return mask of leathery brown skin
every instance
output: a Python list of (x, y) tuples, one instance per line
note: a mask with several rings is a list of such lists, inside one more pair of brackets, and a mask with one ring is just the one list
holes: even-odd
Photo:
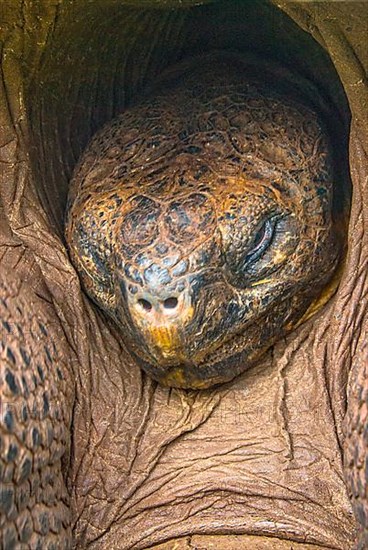
[(355, 515), (357, 519), (359, 527), (359, 536), (355, 549), (360, 550), (368, 549), (368, 428), (368, 361), (364, 364), (358, 363), (354, 365), (350, 375), (350, 380), (348, 392), (348, 408), (344, 423), (346, 438), (344, 451), (345, 457), (344, 456), (346, 478)]
[(83, 156), (72, 180), (66, 230), (71, 257), (91, 298), (115, 319), (140, 365), (161, 384), (184, 388), (203, 388), (230, 380), (257, 360), (267, 348), (296, 324), (332, 277), (341, 258), (342, 246), (332, 210), (334, 175), (328, 138), (316, 114), (293, 96), (294, 90), (278, 92), (272, 73), (262, 83), (254, 66), (236, 63), (232, 66), (227, 56), (187, 64), (137, 105), (130, 108), (96, 135)]
[(71, 522), (68, 493), (64, 477), (67, 470), (71, 423), (74, 381), (68, 361), (67, 347), (63, 347), (61, 331), (55, 330), (55, 322), (44, 308), (43, 300), (31, 301), (32, 292), (21, 290), (19, 282), (13, 281), (10, 273), (1, 273), (5, 280), (0, 281), (0, 322), (1, 326), (0, 361), (0, 393), (1, 397), (0, 422), (0, 547), (8, 550), (21, 548), (44, 549), (68, 549), (72, 547)]

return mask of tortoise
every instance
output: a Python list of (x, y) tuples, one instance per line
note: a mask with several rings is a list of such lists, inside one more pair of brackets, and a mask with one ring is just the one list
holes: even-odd
[[(239, 69), (244, 63), (237, 57), (219, 57), (183, 65), (162, 79), (155, 91), (104, 129), (94, 138), (75, 174), (70, 193), (66, 233), (72, 259), (91, 298), (113, 318), (134, 359), (159, 382), (170, 387), (204, 389), (195, 391), (170, 392), (170, 399), (181, 399), (195, 410), (196, 399), (210, 399), (228, 389), (227, 384), (205, 389), (230, 380), (255, 364), (254, 376), (262, 376), (262, 355), (275, 342), (299, 326), (327, 302), (336, 287), (345, 250), (344, 233), (340, 207), (335, 200), (335, 186), (331, 146), (322, 120), (289, 82), (267, 85), (252, 64), (246, 64), (246, 78), (239, 80)], [(18, 380), (23, 369), (31, 392), (37, 391), (32, 405), (51, 412), (59, 435), (52, 454), (56, 472), (48, 469), (39, 486), (51, 488), (61, 504), (55, 505), (53, 530), (47, 529), (48, 516), (35, 511), (33, 541), (42, 545), (46, 531), (49, 545), (69, 547), (70, 537), (67, 497), (60, 473), (60, 457), (67, 444), (71, 413), (66, 405), (73, 397), (65, 380), (72, 376), (53, 343), (61, 339), (51, 333), (48, 323), (37, 314), (34, 327), (29, 334), (18, 334), (8, 356), (5, 383), (8, 393), (19, 392)], [(3, 289), (2, 318), (10, 329), (35, 313), (11, 286)], [(45, 392), (38, 393), (30, 368), (32, 356), (40, 358), (36, 377), (49, 379), (48, 390), (61, 383), (63, 399), (50, 400)], [(6, 524), (3, 539), (10, 549), (12, 542), (30, 533), (32, 522), (23, 514), (13, 539)], [(14, 454), (12, 415), (6, 412), (4, 427), (10, 441), (6, 448), (8, 464)], [(354, 448), (361, 446), (359, 431), (364, 427), (364, 412), (359, 411), (350, 424), (359, 434)], [(154, 132), (148, 153), (140, 142), (142, 129)], [(18, 466), (18, 482), (28, 472), (29, 464), (24, 455)], [(258, 316), (254, 308), (249, 312), (250, 299), (260, 312), (253, 327), (245, 313)], [(176, 125), (189, 123), (202, 125), (183, 133)], [(162, 138), (165, 134), (178, 140), (173, 151)], [(227, 506), (228, 498), (224, 487), (216, 504)], [(202, 119), (204, 103), (217, 109)], [(117, 229), (122, 245), (111, 253)], [(366, 397), (358, 385), (356, 399), (361, 405)], [(282, 116), (267, 121), (275, 106)], [(251, 131), (246, 142), (242, 130), (250, 122)], [(39, 443), (40, 434), (33, 430), (31, 445)], [(212, 525), (208, 532), (221, 533), (222, 525)], [(188, 108), (184, 115), (177, 117), (178, 105)], [(275, 535), (274, 527), (263, 525), (264, 532)], [(362, 525), (365, 521), (364, 505), (360, 506)], [(62, 360), (58, 370), (53, 369), (56, 360)], [(139, 503), (140, 481), (135, 489)], [(286, 303), (276, 305), (281, 294)], [(284, 547), (275, 539), (275, 549)], [(144, 540), (133, 547), (144, 548)], [(85, 547), (82, 535), (77, 544)], [(157, 124), (166, 125), (164, 134)], [(314, 534), (308, 542), (317, 542)], [(204, 420), (198, 415), (197, 426)], [(359, 466), (356, 455), (352, 462)], [(22, 436), (17, 431), (15, 441)]]
[[(97, 133), (81, 159), (71, 183), (66, 226), (66, 236), (72, 260), (90, 297), (115, 320), (139, 364), (160, 383), (177, 388), (204, 388), (230, 380), (253, 364), (276, 341), (324, 303), (320, 293), (327, 287), (325, 297), (331, 293), (337, 268), (342, 262), (344, 243), (336, 187), (332, 150), (326, 130), (314, 111), (302, 102), (294, 81), (288, 72), (255, 59), (240, 57), (232, 53), (212, 54), (184, 62), (162, 77), (143, 99)], [(258, 66), (264, 67), (265, 79), (260, 78)]]

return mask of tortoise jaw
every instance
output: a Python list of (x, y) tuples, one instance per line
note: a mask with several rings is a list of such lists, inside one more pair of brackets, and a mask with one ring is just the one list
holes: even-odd
[[(214, 353), (224, 345), (224, 341), (220, 340), (211, 348), (205, 346), (193, 348), (187, 340), (183, 325), (167, 325), (145, 327), (145, 331), (141, 331), (140, 338), (143, 345), (135, 345), (133, 353), (139, 365), (151, 376), (165, 386), (187, 389), (204, 389), (227, 381), (234, 377), (234, 374), (230, 375), (226, 366), (229, 358), (220, 356), (216, 360)], [(213, 363), (208, 361), (213, 355)]]
[(227, 361), (221, 361), (212, 368), (207, 369), (205, 365), (201, 367), (197, 364), (187, 362), (174, 365), (166, 365), (166, 366), (145, 360), (140, 355), (134, 354), (135, 358), (139, 366), (150, 376), (163, 386), (175, 388), (186, 389), (202, 390), (227, 382), (240, 373), (226, 369), (226, 375), (223, 371)]

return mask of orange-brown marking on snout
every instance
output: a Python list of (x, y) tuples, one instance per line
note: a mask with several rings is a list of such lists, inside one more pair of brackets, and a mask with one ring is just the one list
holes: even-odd
[(194, 317), (195, 309), (190, 302), (191, 301), (183, 296), (167, 298), (161, 301), (157, 296), (145, 294), (146, 298), (136, 298), (130, 301), (130, 310), (133, 321), (138, 329), (151, 352), (155, 356), (157, 360), (172, 364), (177, 364), (186, 360), (184, 333), (184, 328)]
[(157, 347), (163, 358), (167, 360), (173, 360), (177, 362), (184, 359), (183, 348), (178, 329), (176, 326), (164, 325), (162, 326), (153, 326), (148, 328), (149, 337), (154, 347)]

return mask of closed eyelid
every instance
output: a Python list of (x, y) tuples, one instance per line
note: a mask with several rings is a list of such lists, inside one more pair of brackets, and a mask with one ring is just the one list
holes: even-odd
[[(260, 258), (270, 245), (272, 242), (277, 222), (277, 218), (275, 217), (273, 218), (268, 218), (263, 224), (256, 234), (255, 237), (255, 241), (253, 242), (253, 246), (248, 252), (245, 257), (243, 263), (244, 268), (246, 264), (253, 262)], [(257, 237), (260, 233), (259, 242), (257, 242)]]

